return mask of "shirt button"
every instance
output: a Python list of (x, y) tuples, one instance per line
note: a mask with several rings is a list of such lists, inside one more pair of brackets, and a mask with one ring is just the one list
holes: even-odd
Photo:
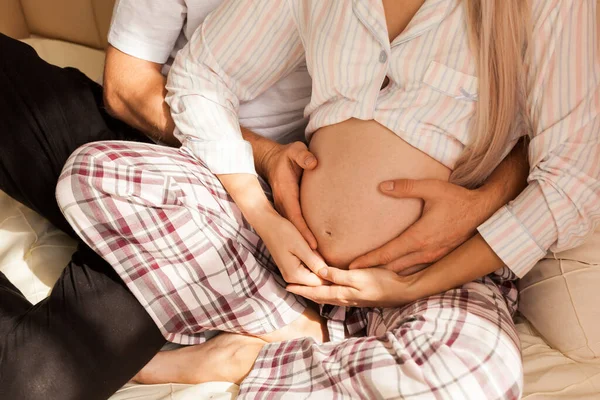
[(382, 50), (379, 56), (379, 60), (381, 63), (385, 63), (387, 60), (387, 54), (385, 50)]

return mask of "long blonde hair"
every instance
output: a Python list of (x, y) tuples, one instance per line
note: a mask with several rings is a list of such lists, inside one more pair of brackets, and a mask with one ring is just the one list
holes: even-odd
[(501, 160), (513, 132), (529, 125), (526, 114), (527, 92), (527, 70), (530, 36), (531, 38), (530, 2), (525, 0), (464, 0), (467, 16), (470, 44), (477, 60), (477, 69), (479, 81), (478, 101), (475, 114), (471, 127), (472, 142), (467, 145), (456, 165), (450, 179), (455, 184), (472, 188), (481, 185)]

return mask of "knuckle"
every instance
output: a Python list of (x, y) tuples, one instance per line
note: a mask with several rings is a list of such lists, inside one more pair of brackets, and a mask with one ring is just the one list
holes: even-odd
[(415, 249), (419, 250), (423, 249), (427, 247), (428, 241), (424, 235), (418, 234), (420, 235), (415, 235), (413, 238), (413, 245)]
[(298, 141), (291, 143), (289, 146), (290, 149), (299, 150), (306, 150), (307, 148), (307, 147), (303, 142)]
[(356, 279), (354, 275), (348, 275), (346, 279), (346, 280), (349, 285), (349, 286), (353, 286), (358, 283), (357, 282)]
[(392, 262), (394, 258), (393, 255), (390, 250), (384, 250), (379, 254), (378, 261), (381, 264), (388, 264)]
[(344, 296), (339, 287), (338, 286), (335, 290), (334, 295), (335, 300), (343, 304), (344, 302), (345, 304), (346, 300)]
[(429, 260), (427, 261), (435, 261), (441, 258), (447, 253), (445, 249), (440, 249), (436, 250), (428, 252), (427, 257)]
[(411, 193), (414, 189), (415, 185), (415, 181), (410, 179), (401, 179), (403, 180), (396, 181), (396, 187), (398, 192), (405, 193)]

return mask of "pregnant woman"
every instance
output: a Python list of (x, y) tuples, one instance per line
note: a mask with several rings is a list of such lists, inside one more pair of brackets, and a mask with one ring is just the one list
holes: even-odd
[[(548, 251), (575, 246), (591, 231), (600, 214), (599, 159), (600, 70), (596, 61), (595, 2), (584, 0), (485, 1), (467, 0), (255, 1), (229, 1), (214, 12), (179, 54), (169, 76), (167, 97), (183, 146), (180, 151), (143, 144), (108, 142), (83, 146), (69, 160), (56, 190), (61, 208), (79, 235), (114, 267), (171, 342), (199, 345), (160, 354), (135, 378), (143, 382), (228, 380), (240, 383), (240, 398), (421, 398), (518, 399), (522, 392), (522, 370), (518, 340), (511, 316), (517, 302), (513, 280), (524, 274)], [(530, 138), (528, 188), (481, 226), (474, 237), (437, 262), (413, 274), (399, 277), (388, 243), (418, 219), (424, 209), (421, 200), (397, 200), (382, 193), (394, 193), (396, 178), (429, 179), (477, 188), (522, 137)], [(313, 81), (307, 136), (319, 166), (302, 177), (301, 209), (317, 244), (315, 253), (296, 228), (272, 208), (268, 187), (257, 176), (250, 143), (242, 140), (237, 114), (238, 103), (255, 97), (305, 62)], [(323, 305), (317, 309), (309, 306), (303, 296)]]

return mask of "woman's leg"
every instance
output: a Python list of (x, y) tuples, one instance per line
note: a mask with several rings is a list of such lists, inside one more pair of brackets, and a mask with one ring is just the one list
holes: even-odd
[[(33, 307), (4, 276), (0, 275), (0, 399), (105, 399), (130, 379), (160, 348), (164, 340), (152, 320), (108, 264), (84, 245), (80, 246), (49, 297)], [(0, 189), (46, 217), (56, 226), (71, 234), (72, 230), (60, 212), (54, 196), (56, 182), (66, 159), (80, 144), (103, 139), (142, 139), (141, 135), (125, 125), (109, 117), (103, 109), (101, 88), (78, 71), (51, 66), (39, 58), (29, 46), (0, 34), (0, 167)]]
[[(470, 283), (461, 288), (422, 300), (400, 309), (373, 309), (368, 316), (367, 337), (348, 339), (341, 343), (317, 344), (309, 338), (265, 345), (259, 354), (250, 373), (241, 385), (239, 399), (296, 398), (300, 399), (345, 398), (368, 399), (454, 399), (493, 400), (519, 399), (522, 392), (522, 367), (518, 339), (506, 301), (501, 291), (487, 276), (479, 282)], [(517, 291), (511, 287), (511, 297)]]
[[(66, 217), (83, 240), (111, 264), (152, 317), (168, 340), (183, 344), (198, 344), (206, 341), (206, 331), (222, 331), (268, 337), (306, 316), (304, 303), (285, 289), (285, 284), (266, 248), (217, 179), (206, 167), (184, 151), (152, 145), (121, 142), (105, 142), (86, 145), (75, 152), (66, 165), (57, 187), (58, 202)], [(321, 324), (313, 324), (313, 337), (323, 337)], [(308, 334), (299, 331), (290, 333), (296, 337)]]

